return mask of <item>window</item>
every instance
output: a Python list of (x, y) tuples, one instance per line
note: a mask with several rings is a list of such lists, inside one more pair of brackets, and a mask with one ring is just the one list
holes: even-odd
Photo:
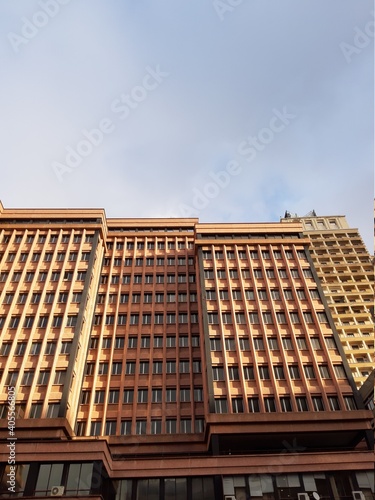
[(257, 312), (249, 312), (249, 320), (250, 324), (259, 324), (259, 317)]
[(120, 349), (124, 347), (124, 337), (116, 337), (115, 340), (115, 349)]
[(273, 320), (272, 315), (270, 311), (267, 311), (262, 313), (263, 321), (266, 324), (273, 324)]
[(133, 403), (134, 397), (134, 390), (132, 389), (126, 389), (124, 390), (123, 399), (123, 403), (128, 404)]
[(254, 340), (254, 344), (255, 350), (263, 350), (265, 349), (264, 345), (263, 338), (259, 337), (254, 337), (253, 342)]
[(33, 325), (34, 321), (34, 317), (32, 316), (26, 316), (24, 322), (23, 328), (31, 328)]
[(275, 259), (282, 259), (282, 255), (280, 251), (276, 250), (275, 249), (274, 254)]
[(167, 388), (166, 391), (166, 402), (176, 402), (176, 389), (174, 388)]
[(294, 268), (290, 270), (292, 278), (299, 278), (299, 274), (298, 269)]
[(103, 363), (99, 363), (98, 371), (98, 375), (107, 375), (108, 373), (108, 363), (106, 362), (101, 362)]
[(248, 300), (253, 300), (255, 299), (254, 292), (252, 289), (246, 289), (245, 292), (245, 298)]
[(216, 290), (214, 289), (207, 289), (206, 292), (206, 299), (209, 300), (216, 300)]
[(75, 327), (77, 323), (77, 320), (78, 316), (76, 315), (75, 315), (68, 316), (67, 321), (66, 327)]
[(292, 410), (291, 400), (290, 397), (280, 397), (280, 402), (281, 410), (284, 412), (291, 412)]
[(291, 342), (291, 337), (283, 337), (282, 340), (283, 345), (284, 349), (288, 350), (292, 350), (293, 349), (292, 340)]
[(41, 342), (33, 342), (31, 345), (30, 354), (33, 355), (39, 355), (41, 351)]
[(216, 381), (220, 381), (224, 380), (224, 371), (222, 366), (213, 366), (212, 371), (213, 369), (213, 380)]
[(309, 278), (313, 278), (313, 276), (312, 272), (308, 267), (307, 269), (303, 269), (303, 271), (304, 277)]
[(330, 410), (335, 411), (341, 410), (340, 409), (340, 407), (338, 397), (334, 396), (328, 396), (328, 401), (330, 409)]
[(163, 324), (164, 320), (164, 314), (162, 313), (155, 313), (154, 318), (154, 324)]
[(241, 352), (242, 351), (250, 350), (250, 346), (249, 339), (244, 337), (239, 337), (239, 343)]
[[(229, 277), (233, 279), (238, 279), (238, 273), (237, 269), (230, 269), (229, 272)], [(244, 277), (246, 277), (245, 275)]]
[(105, 391), (103, 390), (96, 390), (95, 392), (94, 403), (96, 404), (100, 404), (104, 403), (105, 393)]
[(235, 351), (235, 342), (234, 337), (228, 337), (230, 338), (225, 338), (225, 349), (228, 351)]
[(310, 289), (310, 294), (312, 299), (320, 299), (320, 297), (318, 289)]
[(254, 413), (256, 413), (260, 411), (259, 403), (259, 399), (255, 397), (249, 397), (248, 400), (249, 412)]
[(127, 361), (126, 364), (125, 373), (128, 375), (134, 375), (135, 373), (135, 362), (131, 361)]
[(26, 273), (25, 282), (32, 282), (35, 275), (35, 273), (33, 272), (28, 272)]
[(308, 312), (303, 312), (304, 319), (308, 324), (312, 324), (314, 323), (313, 318), (311, 312), (307, 311)]
[(130, 284), (131, 277), (130, 276), (130, 275), (125, 274), (123, 275), (122, 284)]
[(190, 371), (190, 365), (189, 360), (180, 360), (179, 365), (179, 373), (189, 373)]
[(94, 363), (87, 363), (85, 373), (85, 375), (93, 375), (94, 371), (94, 365), (95, 367)]
[(155, 348), (159, 348), (163, 347), (163, 337), (159, 336), (155, 336), (154, 339), (154, 346)]
[[(18, 297), (17, 303), (20, 304), (25, 304), (27, 299), (27, 293), (20, 293)], [(40, 294), (39, 295), (40, 297)]]
[(243, 399), (241, 398), (232, 398), (232, 407), (233, 413), (242, 413), (244, 412)]
[(318, 337), (311, 337), (311, 342), (314, 349), (317, 350), (321, 349), (321, 346), (320, 341)]
[(147, 403), (148, 401), (148, 389), (138, 389), (138, 393), (137, 402), (140, 403)]
[(250, 258), (252, 259), (256, 259), (260, 258), (258, 256), (258, 252), (254, 250), (251, 250), (250, 253)]
[(270, 337), (268, 338), (267, 339), (268, 345), (270, 350), (279, 350), (278, 341), (276, 337)]
[(344, 396), (344, 400), (345, 404), (347, 410), (356, 410), (357, 408), (355, 401), (353, 396)]
[(266, 272), (267, 278), (272, 279), (276, 278), (275, 277), (275, 273), (273, 269), (267, 269)]
[(197, 387), (195, 388), (194, 389), (194, 402), (202, 402), (203, 400), (203, 389), (198, 387)]
[(216, 313), (208, 313), (208, 323), (211, 324), (217, 324), (219, 323), (218, 318), (218, 314)]
[(70, 354), (72, 345), (72, 342), (70, 341), (63, 341), (61, 345), (61, 349), (60, 354), (65, 354), (63, 355)]
[(201, 362), (202, 361), (193, 359), (193, 366), (192, 364), (193, 369), (193, 373), (198, 374), (196, 373), (201, 373)]
[(267, 291), (264, 289), (259, 289), (258, 291), (258, 295), (260, 300), (267, 300)]
[(122, 420), (121, 423), (121, 435), (130, 435), (131, 433), (131, 420)]
[(28, 371), (24, 371), (24, 373), (22, 379), (21, 385), (30, 386), (32, 383), (34, 376), (35, 373), (34, 370), (26, 370)]
[(158, 388), (156, 389), (152, 389), (152, 403), (161, 403), (162, 401), (162, 389)]
[(254, 380), (254, 373), (253, 366), (249, 365), (243, 367), (244, 375), (245, 380)]
[(323, 400), (321, 396), (312, 396), (312, 400), (313, 406), (314, 411), (324, 411), (324, 407)]
[(328, 336), (330, 337), (325, 337), (325, 341), (328, 349), (337, 349), (336, 343), (333, 336)]
[(284, 380), (285, 378), (283, 367), (284, 366), (278, 365), (274, 365), (273, 370), (274, 368), (275, 379), (278, 380)]
[(157, 274), (156, 277), (156, 283), (159, 284), (163, 284), (164, 282), (164, 275), (162, 274)]
[(284, 289), (284, 295), (286, 300), (293, 300), (293, 294), (291, 289)]
[(112, 375), (121, 375), (122, 371), (122, 362), (113, 362), (112, 365)]
[[(7, 343), (3, 343), (0, 349), (0, 355), (3, 356), (7, 356), (9, 354), (11, 347), (12, 343), (10, 342), (5, 342)], [(19, 354), (17, 353), (16, 353), (17, 355)], [(19, 343), (18, 345), (20, 345)]]
[(264, 399), (264, 403), (266, 412), (276, 412), (276, 408), (275, 401), (274, 397), (265, 397)]
[(166, 365), (166, 373), (169, 374), (176, 373), (176, 363), (175, 361), (167, 360)]
[(300, 379), (300, 374), (298, 365), (290, 365), (288, 366), (290, 377), (292, 380), (296, 380)]
[(229, 366), (228, 368), (229, 380), (233, 381), (238, 380), (239, 380), (239, 373), (238, 366)]
[(316, 379), (314, 369), (312, 365), (304, 365), (304, 369), (305, 375), (307, 379)]
[(254, 277), (258, 279), (261, 279), (263, 277), (262, 270), (260, 269), (254, 269)]
[(142, 336), (141, 339), (141, 348), (149, 348), (150, 346), (150, 337), (148, 336)]
[(33, 403), (31, 406), (29, 417), (30, 418), (40, 418), (42, 414), (42, 403)]
[(286, 316), (284, 312), (276, 312), (276, 317), (278, 324), (286, 324)]
[(326, 314), (323, 310), (323, 312), (317, 312), (318, 320), (321, 323), (328, 323), (328, 319)]
[(176, 345), (176, 337), (172, 336), (167, 336), (166, 342), (166, 346), (169, 347), (175, 347)]
[[(131, 314), (130, 317), (130, 325), (137, 325), (139, 322), (139, 315), (137, 314)], [(119, 317), (121, 316), (120, 314)]]
[(341, 364), (337, 364), (339, 365), (334, 365), (334, 370), (337, 378), (341, 378), (345, 379), (346, 377), (345, 371), (344, 368), (345, 367)]
[(58, 315), (53, 317), (52, 327), (56, 327), (55, 328), (63, 326), (62, 325), (62, 316), (61, 316)]
[(199, 347), (200, 344), (199, 337), (200, 336), (194, 335), (191, 338), (191, 346), (194, 347)]
[(45, 370), (41, 370), (39, 373), (37, 384), (40, 385), (47, 385), (49, 381), (50, 373), (49, 371)]
[(299, 349), (304, 350), (308, 349), (307, 348), (307, 346), (306, 341), (304, 337), (298, 337), (296, 338), (297, 344)]
[(189, 340), (188, 336), (180, 336), (179, 339), (179, 347), (188, 347), (189, 345)]
[(266, 380), (270, 379), (269, 371), (268, 366), (264, 365), (260, 365), (262, 366), (259, 366), (259, 375), (261, 380)]
[(167, 419), (166, 422), (166, 433), (171, 434), (177, 433), (176, 432), (176, 419)]
[(64, 370), (59, 370), (55, 372), (55, 376), (54, 383), (56, 385), (62, 385), (65, 383), (66, 371)]
[(190, 389), (188, 388), (181, 388), (180, 391), (180, 402), (190, 402)]
[[(144, 293), (143, 299), (144, 303), (152, 303), (152, 293)], [(161, 294), (156, 294), (156, 302), (158, 302), (157, 297), (157, 296)], [(163, 295), (162, 293), (161, 295)]]
[(142, 282), (142, 275), (138, 274), (137, 274), (133, 276), (135, 277), (134, 278), (133, 283), (136, 284), (141, 284)]
[(139, 369), (139, 373), (142, 374), (148, 374), (149, 372), (149, 361), (140, 361)]
[(218, 414), (226, 413), (228, 412), (227, 399), (225, 398), (218, 398), (216, 399), (215, 400), (215, 413), (220, 413)]
[(53, 271), (51, 275), (51, 281), (59, 281), (60, 277), (60, 272), (56, 271)]
[(56, 347), (56, 342), (47, 342), (45, 351), (45, 355), (53, 355), (55, 353)]
[(213, 337), (215, 338), (210, 338), (210, 350), (213, 351), (221, 351), (221, 339), (218, 337)]
[(222, 318), (223, 324), (232, 324), (232, 320), (231, 313), (229, 312), (223, 312), (222, 314)]
[(296, 403), (298, 411), (308, 411), (308, 409), (307, 398), (304, 396), (296, 396)]
[(330, 379), (330, 373), (327, 365), (319, 365), (319, 371), (322, 378), (326, 379)]

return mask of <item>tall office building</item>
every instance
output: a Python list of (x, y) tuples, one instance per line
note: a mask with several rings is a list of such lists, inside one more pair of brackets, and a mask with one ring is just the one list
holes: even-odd
[[(203, 224), (196, 219), (107, 219), (103, 210), (13, 210), (0, 207), (0, 393), (1, 441), (0, 498), (12, 497), (13, 487), (20, 497), (60, 496), (112, 500), (182, 500), (319, 498), (324, 499), (374, 499), (371, 411), (365, 409), (350, 370), (309, 251), (310, 241), (303, 233), (301, 223)], [(7, 461), (16, 453), (16, 464)], [(13, 427), (13, 401), (16, 420)]]
[(327, 216), (319, 217), (313, 212), (303, 218), (290, 215), (281, 221), (286, 222), (298, 222), (302, 223), (305, 234), (310, 238), (311, 244), (309, 248), (318, 275), (344, 349), (346, 357), (358, 388), (362, 385), (373, 369), (374, 365), (374, 323), (373, 319), (374, 289), (374, 266), (370, 255), (357, 229), (350, 228), (344, 216)]

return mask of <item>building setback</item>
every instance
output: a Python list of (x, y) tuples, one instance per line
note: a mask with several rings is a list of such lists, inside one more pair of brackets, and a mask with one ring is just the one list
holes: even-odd
[(373, 259), (369, 253), (357, 229), (349, 227), (345, 216), (317, 216), (314, 212), (304, 217), (296, 217), (289, 214), (281, 222), (302, 222), (304, 232), (310, 239), (311, 243), (309, 250), (313, 261), (344, 349), (346, 357), (358, 388), (362, 385), (373, 370), (374, 362), (374, 329), (373, 314), (374, 292), (374, 268)]
[[(314, 265), (311, 243), (300, 222), (235, 224), (204, 224), (195, 219), (107, 219), (103, 210), (12, 210), (0, 206), (0, 393), (1, 441), (0, 498), (11, 497), (11, 477), (19, 496), (39, 498), (49, 496), (135, 500), (175, 500), (319, 498), (324, 499), (374, 498), (371, 411), (366, 409), (359, 394), (323, 292), (322, 279)], [(9, 441), (16, 437), (16, 468), (9, 462)], [(7, 429), (6, 421), (12, 409), (14, 393), (16, 424)]]

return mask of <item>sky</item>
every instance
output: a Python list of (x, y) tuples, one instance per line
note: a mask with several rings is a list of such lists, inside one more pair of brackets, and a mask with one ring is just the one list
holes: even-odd
[(108, 217), (198, 217), (203, 222), (250, 222), (277, 221), (287, 210), (301, 216), (314, 209), (318, 215), (346, 215), (350, 226), (358, 228), (371, 252), (373, 248), (374, 66), (374, 4), (367, 0), (131, 0), (2, 0), (0, 8), (0, 199), (6, 208), (104, 208)]

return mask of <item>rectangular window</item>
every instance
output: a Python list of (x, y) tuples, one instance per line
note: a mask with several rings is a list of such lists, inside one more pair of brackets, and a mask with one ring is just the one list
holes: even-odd
[(162, 389), (158, 389), (160, 388), (156, 389), (152, 389), (152, 403), (161, 403), (162, 401)]
[(292, 410), (291, 398), (289, 397), (280, 397), (280, 402), (281, 410), (284, 412), (291, 412)]
[(263, 321), (266, 324), (273, 324), (273, 320), (272, 315), (270, 311), (267, 311), (262, 313)]
[(229, 366), (228, 368), (229, 380), (233, 381), (238, 380), (239, 380), (239, 373), (238, 366)]
[(239, 337), (239, 343), (241, 352), (242, 351), (250, 350), (250, 346), (249, 339), (244, 337)]
[(127, 361), (129, 362), (126, 362), (126, 366), (125, 373), (128, 375), (134, 375), (135, 373), (135, 362), (131, 361)]
[(112, 375), (121, 375), (122, 371), (122, 362), (115, 362), (115, 360), (112, 364)]
[(166, 373), (168, 374), (172, 374), (176, 373), (176, 362), (174, 361), (167, 360), (166, 365)]
[(288, 366), (290, 377), (292, 380), (296, 380), (300, 379), (300, 374), (298, 365), (290, 365)]
[(244, 376), (245, 380), (254, 380), (254, 373), (253, 366), (249, 365), (243, 367), (244, 372)]
[(265, 349), (264, 345), (263, 338), (259, 337), (254, 337), (253, 342), (254, 340), (254, 344), (255, 350), (263, 350)]
[(249, 320), (250, 324), (259, 324), (259, 317), (257, 312), (249, 312)]
[(272, 397), (265, 397), (264, 399), (264, 403), (266, 412), (276, 412), (276, 410), (275, 399)]
[(129, 404), (133, 403), (134, 397), (134, 390), (132, 389), (126, 389), (124, 390), (123, 399), (123, 403), (125, 404)]
[(259, 366), (259, 375), (261, 380), (269, 380), (270, 378), (268, 366), (264, 365), (260, 365), (262, 366)]
[(273, 269), (267, 269), (266, 272), (267, 278), (272, 279), (276, 278), (275, 277), (275, 273)]
[(139, 373), (142, 374), (148, 374), (149, 372), (149, 361), (141, 361), (139, 367)]
[(248, 300), (253, 300), (255, 299), (254, 292), (252, 289), (246, 289), (245, 292), (245, 298)]
[(330, 379), (330, 373), (327, 365), (319, 365), (319, 371), (322, 378), (326, 379)]
[(242, 413), (244, 412), (243, 399), (241, 398), (232, 398), (232, 407), (233, 413)]
[(254, 397), (250, 397), (252, 398), (248, 398), (248, 400), (249, 412), (254, 413), (256, 413), (260, 411), (259, 403), (259, 399)]
[(176, 426), (177, 422), (176, 419), (167, 419), (166, 422), (166, 433), (169, 434), (175, 434), (176, 432)]
[(340, 406), (339, 402), (338, 397), (334, 396), (328, 396), (328, 399), (330, 410), (334, 411), (338, 411), (340, 410)]
[(166, 391), (166, 402), (176, 402), (176, 389), (174, 388), (167, 388)]
[(224, 413), (228, 413), (227, 399), (225, 398), (219, 398), (215, 399), (215, 413), (221, 414)]
[(307, 398), (304, 396), (296, 396), (296, 403), (298, 411), (302, 412), (303, 411), (308, 411), (308, 407)]
[(270, 350), (279, 350), (278, 341), (276, 337), (268, 337), (267, 339), (268, 345)]
[(220, 381), (224, 380), (224, 371), (222, 366), (213, 366), (212, 371), (213, 369), (213, 380), (216, 381)]
[(286, 316), (284, 312), (276, 312), (276, 317), (278, 324), (286, 324)]
[(291, 342), (291, 337), (283, 337), (282, 340), (283, 345), (284, 349), (288, 350), (292, 350), (293, 349), (292, 340)]
[(321, 346), (320, 341), (318, 337), (311, 337), (310, 339), (314, 350), (320, 350), (321, 348)]
[(314, 411), (324, 411), (324, 407), (323, 400), (321, 396), (312, 396), (312, 400), (313, 406)]
[(307, 379), (316, 379), (314, 369), (312, 365), (304, 365), (304, 369), (305, 375)]
[(285, 378), (283, 367), (284, 366), (278, 365), (274, 365), (273, 370), (274, 368), (274, 373), (276, 381), (277, 380), (284, 380)]
[(267, 300), (267, 291), (264, 289), (259, 289), (258, 292), (258, 296), (260, 300)]
[(140, 403), (147, 403), (148, 401), (148, 389), (138, 389), (138, 393), (137, 402)]

